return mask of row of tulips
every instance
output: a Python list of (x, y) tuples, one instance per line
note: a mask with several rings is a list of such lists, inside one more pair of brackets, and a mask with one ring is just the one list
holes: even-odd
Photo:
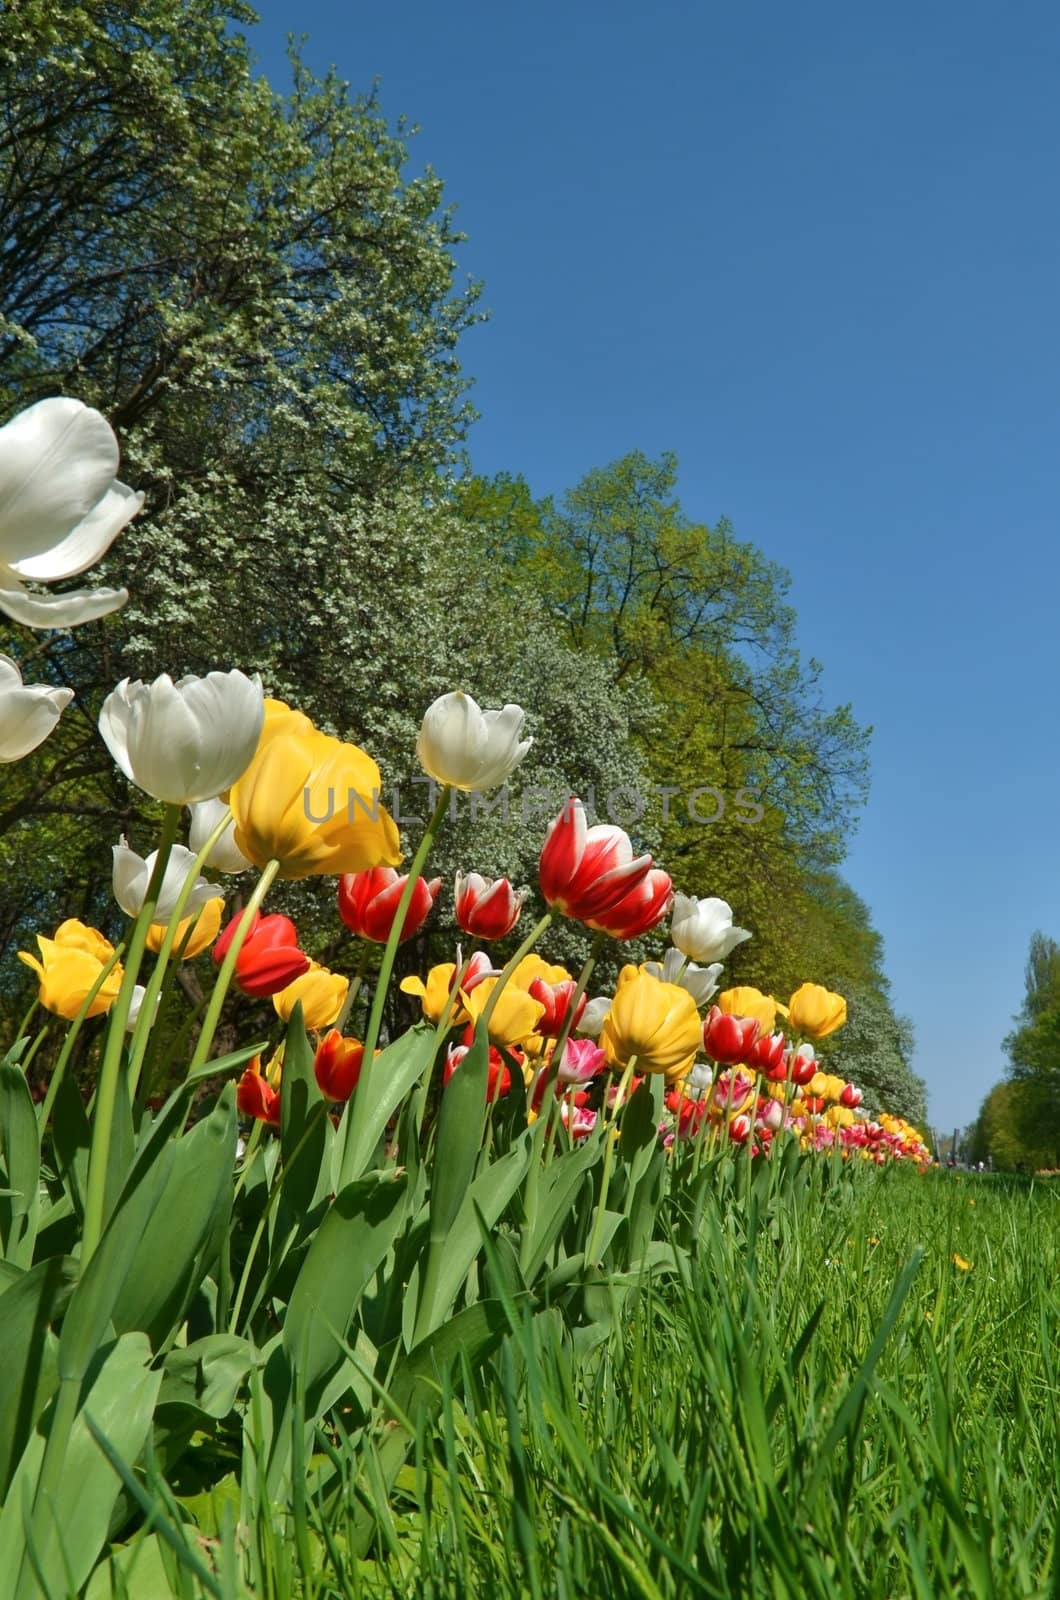
[[(398, 946), (429, 924), (443, 887), (425, 868), (453, 790), (488, 792), (507, 781), (532, 749), (519, 706), (484, 711), (464, 692), (442, 695), (424, 714), (416, 753), (438, 799), (406, 872), (376, 762), (237, 670), (121, 684), (103, 701), (98, 731), (122, 773), (163, 807), (158, 846), (142, 857), (124, 838), (113, 847), (113, 894), (129, 923), (119, 943), (72, 919), (20, 954), (37, 979), (36, 1004), (69, 1024), (38, 1105), (26, 1079), (50, 1026), (21, 1030), (0, 1066), (0, 1323), (6, 1336), (0, 1388), (0, 1564), (13, 1599), (83, 1589), (111, 1528), (119, 1495), (142, 1468), (175, 1473), (192, 1440), (241, 1438), (244, 1524), (255, 1493), (277, 1506), (297, 1495), (298, 1440), (319, 1462), (318, 1499), (349, 1495), (348, 1465), (334, 1462), (336, 1429), (373, 1485), (394, 1483), (456, 1357), (473, 1369), (505, 1336), (508, 1314), (562, 1316), (575, 1360), (611, 1335), (647, 1273), (688, 1271), (704, 1206), (725, 1192), (758, 1197), (748, 1213), (791, 1204), (816, 1173), (853, 1183), (861, 1162), (923, 1161), (921, 1136), (896, 1118), (863, 1115), (858, 1087), (827, 1071), (816, 1047), (845, 1023), (844, 999), (809, 982), (782, 1003), (749, 987), (720, 988), (725, 960), (748, 937), (724, 900), (675, 893), (670, 877), (617, 826), (593, 824), (574, 797), (548, 827), (537, 870), (543, 913), (526, 928), (527, 890), (471, 872), (457, 875), (452, 915), (471, 948), (400, 984), (419, 1021), (387, 1040), (382, 1021)], [(122, 604), (124, 590), (43, 596), (25, 587), (87, 570), (140, 504), (116, 479), (117, 445), (99, 414), (64, 399), (39, 403), (0, 431), (0, 608), (28, 626), (72, 625)], [(274, 879), (334, 878), (337, 918), (363, 945), (353, 977), (314, 963), (290, 918), (263, 908)], [(65, 708), (67, 691), (24, 685), (16, 665), (0, 661), (0, 760), (22, 759), (46, 737)], [(218, 1057), (214, 1039), (232, 988), (283, 1025)], [(612, 994), (592, 983), (606, 942), (645, 937), (669, 923), (661, 958), (622, 966)], [(577, 975), (537, 952), (560, 917), (592, 930), (591, 954)], [(99, 1070), (85, 1107), (70, 1070), (74, 1044), (98, 1017)], [(181, 962), (214, 972), (199, 1010), (181, 1019)], [(362, 1556), (380, 1530), (366, 1509), (356, 1520)], [(240, 907), (225, 918), (227, 876), (239, 876)], [(161, 1105), (151, 1091), (162, 1081), (177, 1085)], [(507, 961), (495, 952), (498, 940), (519, 941)]]

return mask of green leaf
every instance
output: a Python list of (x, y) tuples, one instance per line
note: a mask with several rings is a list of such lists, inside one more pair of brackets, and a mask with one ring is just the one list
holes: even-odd
[[(437, 1045), (435, 1030), (431, 1026), (417, 1025), (398, 1038), (370, 1063), (364, 1064), (357, 1088), (344, 1116), (344, 1138), (335, 1142), (335, 1162), (345, 1184), (356, 1180), (364, 1174), (390, 1119), (402, 1101), (433, 1061)], [(359, 1096), (365, 1096), (358, 1108), (358, 1120), (355, 1133), (351, 1113)]]
[(61, 1314), (76, 1282), (77, 1264), (69, 1258), (53, 1257), (38, 1264), (0, 1292), (0, 1324), (3, 1330), (3, 1359), (0, 1363), (0, 1502), (5, 1494), (16, 1463), (43, 1408), (57, 1385), (57, 1341), (49, 1327)]
[(40, 1166), (40, 1142), (35, 1109), (24, 1074), (18, 1067), (5, 1063), (0, 1068), (0, 1142), (10, 1193), (0, 1197), (0, 1241), (5, 1259), (27, 1268), (32, 1260), (39, 1205)]
[(158, 1399), (159, 1408), (168, 1405), (189, 1406), (215, 1419), (225, 1418), (234, 1407), (239, 1390), (247, 1374), (258, 1360), (257, 1352), (247, 1340), (233, 1334), (215, 1333), (168, 1351), (163, 1364), (163, 1380)]
[(445, 1240), (466, 1198), (482, 1148), (483, 1122), (488, 1080), (488, 1035), (480, 1019), (472, 1045), (445, 1087), (442, 1097), (434, 1159), (431, 1171), (430, 1207), (430, 1238), (433, 1246)]
[[(52, 1505), (43, 1509), (46, 1520), (51, 1522), (50, 1536), (36, 1540), (36, 1555), (49, 1593), (64, 1596), (84, 1585), (106, 1541), (111, 1516), (121, 1488), (120, 1480), (93, 1438), (85, 1420), (90, 1415), (126, 1462), (135, 1463), (145, 1443), (162, 1374), (150, 1370), (151, 1350), (144, 1334), (127, 1334), (112, 1344), (88, 1385), (70, 1435)], [(23, 1510), (32, 1497), (42, 1461), (53, 1401), (20, 1459), (0, 1516), (0, 1572), (5, 1574), (13, 1600), (36, 1600), (42, 1591), (26, 1565), (22, 1586), (16, 1592), (12, 1579), (19, 1570), (24, 1547)]]

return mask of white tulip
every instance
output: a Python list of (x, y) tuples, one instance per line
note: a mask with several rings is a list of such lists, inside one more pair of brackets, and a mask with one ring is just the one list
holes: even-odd
[[(126, 1031), (131, 1032), (135, 1027), (139, 1017), (146, 990), (145, 986), (135, 984), (130, 1000), (129, 1012), (126, 1024)], [(161, 994), (155, 996), (155, 1017), (157, 1017)]]
[(69, 397), (40, 400), (0, 427), (0, 611), (33, 628), (67, 628), (106, 615), (122, 606), (128, 598), (126, 590), (86, 589), (55, 595), (32, 594), (21, 581), (48, 583), (76, 576), (98, 563), (118, 533), (142, 507), (144, 497), (116, 480), (120, 452), (114, 433), (102, 414)]
[(724, 961), (737, 945), (752, 936), (750, 932), (733, 925), (731, 909), (727, 902), (718, 898), (697, 899), (677, 893), (674, 902), (671, 926), (671, 942), (681, 953), (695, 961), (711, 963)]
[(57, 724), (62, 711), (73, 697), (73, 690), (66, 688), (53, 688), (43, 685), (24, 685), (19, 667), (12, 659), (0, 653), (0, 763), (12, 762), (20, 759), (40, 745)]
[[(113, 893), (118, 905), (131, 917), (136, 917), (142, 908), (159, 852), (154, 851), (145, 859), (129, 848), (124, 837), (113, 849)], [(152, 918), (154, 924), (168, 925), (174, 916), (178, 899), (195, 863), (195, 854), (181, 845), (173, 845)], [(202, 877), (197, 877), (181, 915), (182, 920), (197, 913), (208, 900), (222, 897), (223, 891)]]
[(100, 733), (119, 767), (133, 783), (160, 801), (181, 805), (215, 798), (242, 775), (256, 751), (264, 719), (264, 699), (260, 678), (237, 671), (207, 673), (205, 677), (188, 676), (175, 682), (165, 673), (149, 684), (125, 679), (104, 701), (99, 720)]
[[(191, 821), (189, 831), (189, 846), (197, 856), (229, 807), (220, 799), (208, 799), (191, 805)], [(247, 870), (252, 864), (237, 846), (234, 839), (235, 821), (230, 818), (227, 826), (205, 859), (205, 865), (221, 873), (234, 874)]]
[(587, 1003), (575, 1028), (576, 1033), (591, 1037), (598, 1037), (613, 1002), (612, 997), (605, 996), (591, 998)]
[(520, 740), (526, 713), (517, 705), (506, 705), (503, 710), (483, 712), (473, 698), (460, 691), (441, 696), (429, 707), (424, 717), (417, 743), (417, 757), (427, 774), (441, 783), (465, 791), (488, 791), (504, 783), (526, 755), (533, 739)]
[(686, 1093), (694, 1092), (697, 1097), (712, 1086), (714, 1079), (714, 1075), (711, 1066), (703, 1062), (695, 1062), (687, 1077), (685, 1088)]
[(701, 967), (687, 959), (679, 949), (670, 946), (662, 962), (644, 962), (645, 969), (660, 980), (680, 986), (692, 995), (698, 1008), (704, 1007), (717, 990), (719, 977), (723, 969), (721, 962), (716, 962), (706, 967)]

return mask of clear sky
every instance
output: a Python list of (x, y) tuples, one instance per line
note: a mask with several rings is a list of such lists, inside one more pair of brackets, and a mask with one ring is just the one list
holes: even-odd
[(1035, 927), (1060, 937), (1057, 544), (1060, 411), (1060, 216), (1056, 204), (1060, 127), (1060, 9), (1051, 0), (872, 5), (686, 0), (541, 0), (520, 7), (491, 0), (414, 0), (369, 6), (321, 0), (257, 0), (262, 23), (250, 33), (265, 72), (282, 83), (285, 34), (306, 31), (311, 66), (336, 65), (358, 90), (380, 77), (382, 110), (419, 123), (409, 169), (436, 168), (469, 236), (460, 265), (485, 283), (491, 322), (466, 336), (462, 356), (482, 418), (470, 438), (476, 469), (521, 471), (537, 495), (559, 491), (630, 449), (678, 453), (682, 503), (697, 520), (729, 515), (737, 531), (791, 571), (803, 647), (824, 662), (826, 693), (874, 726), (872, 795), (844, 869), (883, 931), (895, 1005), (914, 1019), (933, 1120), (940, 1130), (968, 1122), (1005, 1067), (1000, 1043), (1022, 998), (1026, 946)]

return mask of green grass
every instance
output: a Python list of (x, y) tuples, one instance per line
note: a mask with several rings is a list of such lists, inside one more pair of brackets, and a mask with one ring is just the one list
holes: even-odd
[[(162, 1515), (180, 1545), (179, 1519), (194, 1516), (216, 1570), (215, 1593), (327, 1600), (356, 1596), (676, 1596), (1060, 1596), (1058, 1445), (1060, 1441), (1060, 1184), (891, 1169), (838, 1174), (820, 1162), (799, 1202), (761, 1216), (721, 1194), (706, 1207), (688, 1269), (679, 1277), (586, 1290), (611, 1303), (611, 1337), (580, 1355), (557, 1313), (527, 1317), (509, 1302), (510, 1336), (486, 1366), (445, 1377), (442, 1412), (420, 1426), (414, 1453), (390, 1496), (383, 1490), (382, 1441), (347, 1443), (340, 1427), (320, 1436), (295, 1506), (257, 1506), (253, 1526), (235, 1528), (236, 1490), (172, 1503)], [(148, 1539), (142, 1557), (157, 1564), (158, 1588), (148, 1587), (146, 1564), (112, 1589), (139, 1599), (209, 1592), (192, 1572)], [(373, 1531), (366, 1555), (357, 1538), (367, 1516)], [(344, 1485), (321, 1492), (340, 1462)]]

